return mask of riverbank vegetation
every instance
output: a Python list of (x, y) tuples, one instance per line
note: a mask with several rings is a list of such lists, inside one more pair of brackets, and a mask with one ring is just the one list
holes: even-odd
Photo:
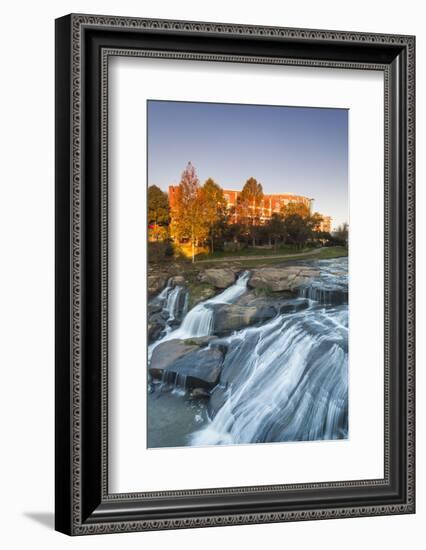
[(293, 202), (283, 204), (279, 212), (275, 212), (267, 219), (261, 217), (261, 204), (264, 196), (262, 184), (252, 177), (247, 180), (234, 206), (228, 208), (222, 188), (210, 177), (201, 185), (193, 165), (189, 162), (182, 175), (180, 184), (175, 188), (173, 200), (170, 204), (168, 195), (155, 185), (148, 187), (148, 221), (149, 261), (154, 263), (189, 259), (194, 263), (200, 260), (217, 259), (240, 256), (279, 256), (304, 252), (322, 247), (347, 247), (348, 233), (348, 225), (344, 224), (332, 233), (321, 231), (322, 218), (320, 214), (313, 212), (304, 204)]

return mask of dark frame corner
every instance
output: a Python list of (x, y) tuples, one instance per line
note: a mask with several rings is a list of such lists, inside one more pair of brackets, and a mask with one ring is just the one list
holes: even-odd
[[(75, 535), (257, 523), (415, 513), (414, 407), (414, 260), (415, 80), (415, 37), (408, 36), (178, 21), (72, 14), (56, 20), (56, 223), (56, 432), (56, 530)], [(179, 498), (172, 492), (117, 495), (108, 493), (106, 459), (106, 323), (106, 197), (107, 173), (105, 165), (106, 122), (107, 116), (106, 78), (109, 55), (142, 55), (148, 57), (258, 63), (269, 63), (381, 70), (385, 76), (385, 333), (387, 365), (385, 388), (385, 479), (249, 488), (242, 487), (180, 492)]]

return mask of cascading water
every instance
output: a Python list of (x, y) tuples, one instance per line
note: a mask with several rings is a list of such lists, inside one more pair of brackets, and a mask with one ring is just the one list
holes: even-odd
[[(226, 339), (228, 348), (223, 367), (220, 383), (213, 391), (210, 408), (213, 418), (206, 427), (192, 435), (190, 445), (206, 445), (313, 440), (324, 439), (345, 439), (348, 433), (348, 308), (347, 304), (327, 307), (311, 298), (310, 307), (302, 311), (280, 315), (265, 325), (242, 330)], [(335, 277), (334, 284), (344, 292), (345, 280), (347, 293), (347, 262), (339, 260), (321, 265), (321, 270), (327, 271), (325, 278), (329, 285)], [(320, 289), (317, 281), (313, 281), (314, 288)], [(220, 404), (215, 411), (215, 401)]]
[[(299, 297), (286, 301), (281, 313), (265, 324), (244, 329), (210, 343), (211, 347), (218, 344), (226, 348), (219, 383), (213, 390), (208, 401), (208, 417), (200, 430), (194, 421), (192, 429), (181, 438), (182, 444), (197, 446), (248, 443), (343, 439), (348, 437), (348, 287), (347, 258), (324, 260), (314, 263), (320, 274), (299, 290)], [(185, 315), (178, 329), (171, 326), (165, 334), (149, 348), (149, 357), (159, 343), (174, 339), (184, 340), (213, 334), (214, 303), (232, 304), (247, 291), (249, 272), (244, 272), (236, 283), (217, 296), (197, 305)], [(164, 309), (172, 316), (178, 298), (172, 294), (179, 286), (164, 294)], [(171, 371), (165, 374), (166, 384), (186, 389), (186, 381)], [(176, 441), (176, 429), (166, 436), (156, 435), (156, 446), (170, 446), (169, 440)], [(189, 430), (187, 416), (182, 423), (182, 430)], [(160, 400), (153, 400), (153, 406), (159, 407)]]
[(309, 285), (302, 287), (299, 291), (300, 296), (320, 303), (324, 305), (333, 305), (344, 304), (348, 302), (347, 265), (347, 258), (332, 261), (328, 260), (321, 260), (317, 262), (320, 272), (319, 276), (313, 279)]
[(164, 309), (168, 312), (169, 316), (169, 320), (174, 320), (178, 314), (179, 310), (179, 300), (180, 296), (184, 289), (180, 286), (176, 286), (168, 294), (166, 303)]
[(184, 340), (199, 337), (211, 335), (213, 324), (213, 309), (210, 307), (214, 304), (230, 304), (237, 300), (240, 296), (246, 292), (249, 276), (249, 272), (244, 272), (238, 278), (236, 282), (221, 293), (197, 305), (188, 312), (180, 326), (174, 330), (169, 330), (158, 340), (149, 346), (148, 351), (148, 358), (150, 359), (153, 351), (159, 344), (172, 339), (180, 339)]

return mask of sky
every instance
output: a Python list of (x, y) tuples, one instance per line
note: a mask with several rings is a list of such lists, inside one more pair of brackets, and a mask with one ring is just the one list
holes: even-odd
[(182, 173), (189, 160), (195, 166), (201, 185), (210, 176), (223, 188), (241, 190), (248, 178), (254, 177), (262, 184), (264, 193), (292, 193), (314, 198), (313, 210), (332, 217), (332, 228), (348, 220), (348, 113), (346, 109), (205, 103), (148, 100), (148, 185), (155, 184), (166, 192), (169, 185), (178, 184)]

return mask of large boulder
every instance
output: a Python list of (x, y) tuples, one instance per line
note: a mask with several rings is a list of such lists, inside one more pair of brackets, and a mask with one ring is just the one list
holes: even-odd
[(174, 286), (178, 285), (182, 286), (186, 283), (185, 278), (183, 275), (174, 275), (176, 276), (172, 277), (172, 282)]
[(227, 288), (235, 282), (236, 275), (235, 275), (234, 271), (228, 268), (210, 268), (212, 269), (207, 269), (199, 274), (199, 281), (208, 283), (216, 288), (221, 289)]
[(187, 388), (202, 388), (209, 389), (215, 386), (219, 379), (225, 352), (223, 346), (207, 346), (215, 337), (207, 337), (188, 340), (170, 340), (159, 345), (154, 349), (149, 370), (154, 379), (162, 379), (173, 385), (183, 385)]
[(168, 279), (168, 274), (149, 274), (147, 278), (148, 296), (151, 297), (155, 295), (160, 292), (164, 288), (166, 284)]
[(265, 290), (273, 292), (294, 291), (299, 287), (309, 283), (315, 277), (320, 273), (317, 270), (303, 266), (284, 266), (282, 267), (267, 267), (254, 269), (248, 283), (249, 287), (261, 290)]
[(185, 343), (185, 340), (174, 339), (159, 344), (153, 351), (149, 369), (151, 375), (155, 378), (161, 378), (164, 370), (180, 358), (200, 348), (195, 342)]
[(160, 336), (164, 329), (164, 325), (155, 320), (153, 321), (148, 321), (148, 344), (152, 343), (157, 340)]
[(183, 356), (172, 365), (166, 369), (166, 380), (175, 383), (178, 381), (187, 388), (204, 388), (208, 389), (212, 388), (217, 384), (219, 380), (223, 362), (223, 352), (221, 348), (217, 347), (211, 348), (204, 348), (190, 354)]
[(223, 335), (257, 324), (261, 324), (273, 318), (277, 314), (277, 310), (271, 305), (260, 303), (261, 304), (245, 305), (243, 306), (235, 304), (220, 304), (214, 307), (214, 319), (213, 332), (218, 335)]

